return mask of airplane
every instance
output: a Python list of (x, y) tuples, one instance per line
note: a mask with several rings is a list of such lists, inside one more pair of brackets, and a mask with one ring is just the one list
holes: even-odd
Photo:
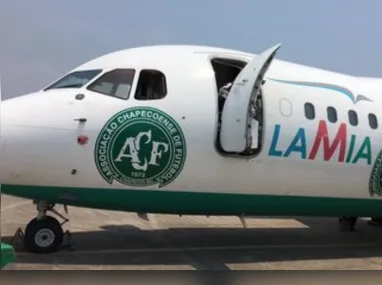
[(282, 44), (277, 44), (257, 54), (253, 54), (231, 49), (198, 45), (154, 45), (134, 47), (102, 55), (78, 66), (40, 90), (1, 102), (1, 139), (0, 180), (4, 194), (32, 200), (37, 208), (37, 215), (25, 228), (24, 242), (27, 250), (33, 253), (52, 253), (59, 249), (65, 235), (62, 224), (49, 211), (69, 220), (55, 209), (55, 205), (71, 206), (137, 213), (141, 218), (147, 218), (147, 213), (156, 214), (238, 216), (244, 224), (246, 216), (314, 216), (339, 218), (339, 229), (349, 232), (354, 230), (358, 218), (366, 216), (382, 226), (382, 133), (379, 128), (380, 111), (382, 107), (382, 79), (358, 77), (290, 62), (275, 58)]

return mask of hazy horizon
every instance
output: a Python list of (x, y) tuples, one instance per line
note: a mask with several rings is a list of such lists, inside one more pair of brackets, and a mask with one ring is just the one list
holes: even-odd
[(208, 1), (196, 0), (192, 1), (162, 0), (157, 2), (144, 0), (113, 0), (104, 3), (85, 0), (76, 2), (72, 0), (60, 1), (37, 0), (32, 2), (17, 0), (2, 0), (0, 12), (0, 72), (2, 80), (2, 98), (6, 99), (40, 89), (71, 69), (93, 58), (116, 50), (143, 45), (160, 44), (197, 44), (224, 47), (257, 53), (277, 43), (283, 43), (277, 58), (312, 66), (365, 77), (382, 77), (382, 41), (378, 36), (382, 21), (380, 14), (382, 7), (382, 1), (370, 0), (366, 4), (356, 0), (322, 1), (309, 2), (305, 0), (231, 1), (226, 0)]

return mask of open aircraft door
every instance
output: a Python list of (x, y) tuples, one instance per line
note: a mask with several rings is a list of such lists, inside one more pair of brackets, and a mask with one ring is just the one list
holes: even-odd
[(279, 44), (258, 55), (250, 62), (246, 65), (236, 78), (224, 104), (221, 116), (220, 143), (223, 150), (230, 153), (241, 153), (251, 148), (252, 142), (252, 123), (251, 110), (255, 103), (263, 82), (264, 76), (278, 49), (280, 48), (281, 44)]

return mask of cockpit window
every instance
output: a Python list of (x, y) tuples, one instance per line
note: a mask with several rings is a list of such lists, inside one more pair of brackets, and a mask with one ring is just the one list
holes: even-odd
[(115, 70), (108, 72), (103, 75), (98, 79), (87, 87), (88, 90), (100, 93), (106, 95), (112, 96), (123, 99), (128, 99), (132, 86), (135, 73), (135, 69), (115, 69)]
[(95, 77), (102, 72), (101, 68), (96, 70), (92, 70), (76, 71), (69, 74), (60, 79), (45, 89), (45, 91), (50, 89), (63, 88), (80, 88), (87, 84), (87, 83)]
[(161, 99), (165, 97), (167, 93), (167, 88), (166, 79), (165, 75), (161, 72), (157, 70), (141, 70), (140, 75), (135, 95), (135, 99), (140, 100), (156, 100)]

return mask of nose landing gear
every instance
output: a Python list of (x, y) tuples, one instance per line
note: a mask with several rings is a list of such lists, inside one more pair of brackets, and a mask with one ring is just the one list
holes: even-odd
[(50, 216), (46, 216), (40, 219), (35, 218), (28, 224), (25, 230), (24, 243), (26, 248), (29, 252), (38, 253), (50, 253), (56, 251), (62, 243), (64, 234), (63, 230), (59, 222), (54, 218)]
[[(25, 233), (23, 234), (20, 228), (15, 235), (15, 236), (19, 235), (23, 241), (23, 243), (27, 251), (34, 253), (49, 253), (56, 252), (63, 242), (65, 235), (69, 236), (69, 248), (70, 246), (70, 232), (68, 231), (64, 232), (62, 226), (69, 220), (62, 215), (54, 209), (55, 204), (49, 204), (45, 202), (37, 201), (33, 201), (37, 206), (38, 216), (29, 222), (25, 229)], [(60, 225), (59, 221), (55, 218), (47, 215), (48, 210), (53, 213), (60, 217), (64, 220)], [(66, 207), (65, 209), (67, 214)]]

